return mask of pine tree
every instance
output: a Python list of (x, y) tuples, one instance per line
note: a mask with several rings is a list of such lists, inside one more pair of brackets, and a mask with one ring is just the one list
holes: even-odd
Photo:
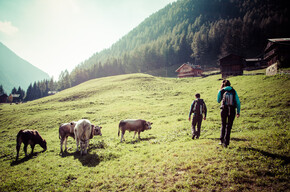
[(2, 85), (0, 85), (0, 95), (3, 94), (5, 94), (5, 92)]

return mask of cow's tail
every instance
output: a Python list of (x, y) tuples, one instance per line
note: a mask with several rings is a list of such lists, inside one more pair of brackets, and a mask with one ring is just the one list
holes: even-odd
[(17, 146), (21, 145), (22, 141), (22, 137), (21, 137), (23, 133), (23, 130), (20, 130), (17, 135), (16, 142), (17, 140)]
[(60, 125), (59, 130), (59, 139), (61, 139), (60, 133), (60, 129), (62, 125)]
[(83, 140), (86, 140), (86, 135), (85, 135), (89, 128), (90, 130), (91, 126), (92, 125), (85, 125), (82, 130), (84, 132), (81, 133), (81, 137), (79, 137)]
[(118, 137), (120, 135), (120, 131), (121, 127), (122, 127), (126, 124), (122, 119), (122, 122), (121, 120), (119, 124)]
[(123, 121), (120, 121), (119, 125), (118, 134), (118, 138), (120, 134), (120, 129), (123, 123)]
[(81, 140), (83, 140), (85, 139), (85, 136), (86, 128), (85, 128), (81, 131), (83, 131), (81, 134), (81, 138), (80, 136)]
[(22, 138), (23, 130), (20, 130), (17, 135), (16, 140), (17, 144), (16, 145), (16, 149), (17, 153), (16, 158), (16, 162), (18, 160), (20, 147), (22, 142)]

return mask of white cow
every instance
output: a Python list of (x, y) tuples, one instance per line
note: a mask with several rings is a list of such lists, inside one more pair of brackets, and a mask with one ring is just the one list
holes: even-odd
[(94, 135), (102, 135), (101, 130), (102, 127), (92, 125), (89, 120), (85, 119), (82, 119), (78, 121), (75, 126), (74, 131), (76, 142), (77, 150), (78, 152), (78, 147), (80, 142), (80, 151), (81, 155), (87, 153), (87, 148), (89, 144), (89, 140), (93, 138)]

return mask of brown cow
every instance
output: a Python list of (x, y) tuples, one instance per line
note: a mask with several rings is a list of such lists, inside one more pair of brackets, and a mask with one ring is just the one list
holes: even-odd
[(47, 143), (46, 142), (40, 135), (37, 130), (20, 130), (17, 135), (17, 140), (16, 138), (17, 144), (16, 148), (17, 152), (16, 160), (18, 160), (20, 147), (21, 147), (22, 141), (24, 144), (24, 148), (25, 156), (27, 156), (27, 148), (28, 144), (30, 144), (32, 151), (31, 149), (31, 154), (33, 154), (33, 151), (36, 144), (39, 144), (44, 150), (42, 151), (46, 151), (47, 147)]
[(65, 123), (63, 124), (59, 127), (59, 131), (60, 147), (62, 153), (63, 151), (63, 143), (65, 143), (65, 151), (67, 151), (67, 140), (69, 136), (73, 138), (74, 139), (75, 139), (74, 130), (74, 128), (76, 124), (77, 123), (73, 121), (69, 123)]
[(141, 139), (140, 136), (140, 132), (142, 132), (146, 130), (151, 129), (151, 125), (154, 123), (140, 119), (137, 120), (133, 119), (129, 119), (125, 120), (121, 120), (119, 124), (118, 137), (120, 134), (120, 129), (122, 133), (121, 137), (121, 141), (122, 143), (122, 140), (126, 140), (124, 138), (125, 131), (128, 130), (129, 132), (134, 131), (134, 136), (133, 139), (138, 131), (138, 138)]

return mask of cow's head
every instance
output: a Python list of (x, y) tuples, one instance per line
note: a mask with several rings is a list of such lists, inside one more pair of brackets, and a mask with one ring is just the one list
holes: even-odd
[(100, 127), (97, 125), (95, 126), (94, 127), (94, 135), (98, 135), (102, 136), (102, 135), (101, 131), (102, 127)]
[(45, 151), (47, 150), (47, 143), (45, 139), (44, 139), (40, 142), (40, 146), (44, 149), (42, 150)]
[(98, 135), (102, 136), (101, 129), (103, 127), (100, 127), (96, 125), (97, 126), (91, 125), (92, 130), (91, 128), (92, 131), (90, 137), (90, 139), (93, 138), (94, 135)]
[(39, 140), (39, 145), (43, 148), (43, 152), (47, 150), (47, 144), (46, 140), (42, 138), (38, 131), (34, 130), (33, 132), (34, 136), (38, 139), (36, 140)]
[(70, 125), (73, 129), (75, 127), (76, 123), (77, 122), (73, 121), (71, 123), (70, 121)]
[(145, 130), (150, 129), (151, 129), (151, 125), (154, 123), (147, 121), (146, 120), (145, 126)]
[(73, 121), (69, 123), (70, 127), (70, 132), (73, 133), (74, 133), (74, 128), (77, 122)]

